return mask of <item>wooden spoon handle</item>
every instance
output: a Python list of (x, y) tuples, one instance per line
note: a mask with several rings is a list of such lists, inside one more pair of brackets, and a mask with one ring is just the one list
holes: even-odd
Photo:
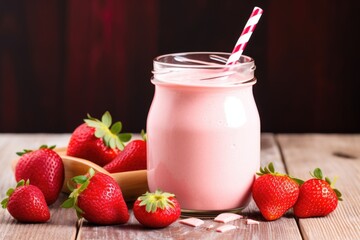
[(65, 170), (65, 179), (63, 187), (63, 191), (69, 193), (67, 186), (67, 182), (73, 177), (79, 175), (85, 174), (91, 166), (96, 172), (101, 172), (106, 174), (112, 177), (119, 185), (122, 191), (124, 199), (127, 201), (131, 201), (136, 199), (139, 196), (146, 192), (148, 188), (147, 183), (147, 175), (146, 170), (131, 171), (125, 172), (114, 173), (110, 174), (104, 169), (94, 163), (87, 160), (73, 157), (69, 156), (61, 155), (64, 164)]
[(145, 193), (148, 189), (147, 178), (147, 171), (145, 170), (138, 170), (136, 171), (130, 171), (126, 172), (114, 173), (110, 174), (116, 181), (119, 185), (122, 191), (125, 200), (128, 201), (134, 201), (138, 197)]
[(79, 175), (83, 175), (87, 173), (91, 167), (92, 168), (97, 172), (101, 172), (110, 175), (106, 170), (94, 163), (85, 159), (78, 158), (70, 156), (64, 155), (60, 155), (62, 159), (64, 166), (64, 183), (62, 189), (62, 191), (66, 193), (70, 193), (70, 192), (67, 185), (70, 180), (74, 177)]

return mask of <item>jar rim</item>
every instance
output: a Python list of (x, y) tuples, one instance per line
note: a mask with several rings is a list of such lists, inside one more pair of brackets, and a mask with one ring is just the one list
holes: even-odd
[[(215, 69), (224, 68), (228, 69), (241, 67), (245, 67), (248, 65), (250, 67), (254, 65), (254, 59), (246, 55), (242, 55), (238, 61), (231, 65), (226, 65), (226, 60), (232, 53), (220, 52), (199, 52), (182, 52), (165, 54), (158, 56), (153, 59), (154, 65), (158, 65), (160, 67), (188, 68), (200, 69), (204, 68), (205, 69)], [(208, 61), (191, 58), (195, 56), (209, 57)], [(209, 64), (203, 64), (207, 62)]]

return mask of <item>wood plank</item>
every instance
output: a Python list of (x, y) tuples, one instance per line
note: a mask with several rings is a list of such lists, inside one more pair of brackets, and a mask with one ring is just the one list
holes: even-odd
[(340, 202), (336, 210), (326, 217), (320, 218), (299, 219), (299, 225), (304, 239), (360, 239), (360, 207), (359, 202), (360, 190), (359, 186), (360, 180), (360, 134), (281, 134), (276, 136), (281, 148), (285, 161), (288, 170), (291, 175), (301, 178), (306, 179), (310, 178), (309, 172), (318, 167), (322, 169), (325, 176), (332, 178), (337, 175), (338, 179), (335, 186), (342, 192), (344, 201)]
[[(290, 239), (294, 240), (298, 239), (302, 239), (301, 235), (296, 222), (290, 211), (283, 217), (275, 221), (265, 221), (258, 209), (253, 199), (245, 210), (246, 215), (250, 216), (254, 216), (255, 219), (263, 221), (264, 225), (263, 228), (257, 231), (253, 231), (246, 235), (244, 239)], [(275, 169), (279, 172), (286, 173), (286, 168), (283, 162), (280, 150), (276, 142), (273, 134), (269, 133), (262, 133), (261, 138), (261, 166), (265, 166), (272, 162), (273, 162)]]
[[(45, 239), (43, 240), (54, 239), (63, 240), (75, 239), (77, 231), (76, 225), (77, 221), (76, 215), (72, 212), (60, 208), (60, 204), (66, 199), (66, 194), (61, 194), (57, 202), (50, 206), (51, 219), (47, 223), (41, 224), (25, 224), (19, 223), (11, 217), (7, 210), (1, 209), (0, 214), (0, 218), (1, 222), (0, 227), (0, 239)], [(11, 161), (17, 157), (16, 152), (26, 148), (27, 149), (35, 149), (44, 144), (62, 146), (66, 146), (69, 136), (68, 134), (0, 134), (0, 161), (1, 165), (0, 172), (0, 198), (3, 199), (5, 197), (7, 189), (15, 186), (16, 182), (11, 167)]]
[[(260, 221), (260, 225), (246, 225), (244, 219), (231, 222), (239, 228), (225, 233), (219, 233), (215, 231), (215, 228), (222, 224), (216, 223), (212, 220), (205, 220), (205, 224), (199, 227), (195, 228), (180, 224), (178, 221), (166, 228), (155, 230), (150, 230), (142, 227), (137, 221), (131, 212), (131, 217), (128, 223), (124, 225), (114, 226), (93, 226), (84, 221), (79, 231), (78, 239), (207, 239), (211, 240), (220, 239), (277, 239), (281, 240), (296, 239), (302, 239), (295, 219), (289, 214), (279, 220), (270, 222), (264, 220), (258, 210), (255, 204), (252, 200), (247, 208), (242, 212), (246, 217)], [(261, 156), (262, 162), (262, 166), (270, 162), (274, 162), (276, 168), (280, 171), (285, 170), (281, 157), (280, 152), (276, 145), (273, 134), (262, 134), (261, 144), (262, 148)], [(212, 224), (213, 228), (207, 229)]]

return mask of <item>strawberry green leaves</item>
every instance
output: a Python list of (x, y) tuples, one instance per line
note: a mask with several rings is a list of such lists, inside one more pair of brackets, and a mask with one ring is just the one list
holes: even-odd
[[(25, 149), (21, 152), (17, 152), (15, 153), (19, 156), (21, 156), (25, 154), (33, 151), (34, 150)], [(49, 146), (45, 145), (42, 145), (38, 148), (41, 149), (53, 149), (51, 150), (55, 149), (56, 145)]]
[(265, 174), (278, 174), (277, 171), (276, 173), (272, 162), (270, 162), (267, 167), (266, 165), (264, 168), (260, 167), (260, 172), (257, 173), (257, 175), (261, 176)]
[[(274, 166), (272, 162), (271, 162), (267, 165), (269, 166), (261, 167), (260, 168), (260, 172), (255, 173), (259, 176), (262, 176), (268, 174), (270, 174), (276, 176), (288, 176), (288, 175), (277, 172), (275, 170)], [(301, 179), (290, 176), (289, 176), (290, 178), (300, 185), (304, 183), (305, 182)]]
[(180, 216), (181, 212), (180, 205), (176, 198), (174, 194), (160, 191), (161, 190), (157, 190), (151, 193), (147, 192), (138, 198), (134, 203), (133, 207), (133, 211), (134, 215), (138, 222), (147, 227), (154, 228), (162, 228), (167, 226), (176, 221)]
[(122, 123), (119, 121), (112, 124), (112, 118), (109, 112), (107, 110), (103, 115), (101, 119), (101, 121), (97, 119), (92, 117), (88, 114), (88, 119), (84, 119), (88, 126), (95, 128), (95, 136), (98, 138), (102, 138), (106, 146), (112, 148), (112, 149), (117, 148), (121, 150), (123, 150), (125, 145), (124, 146), (124, 142), (128, 142), (131, 138), (132, 137), (130, 133), (121, 133), (122, 127)]
[(174, 204), (170, 197), (175, 197), (175, 195), (170, 193), (159, 191), (161, 190), (157, 190), (153, 193), (151, 193), (147, 192), (138, 198), (140, 201), (139, 206), (145, 206), (146, 211), (149, 212), (156, 212), (158, 208), (160, 209), (164, 209), (169, 207), (173, 208)]

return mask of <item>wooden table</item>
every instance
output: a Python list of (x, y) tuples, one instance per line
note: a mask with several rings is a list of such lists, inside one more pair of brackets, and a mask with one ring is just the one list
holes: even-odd
[[(212, 220), (207, 220), (203, 226), (195, 228), (181, 224), (177, 222), (166, 228), (157, 230), (151, 230), (141, 227), (132, 214), (129, 222), (125, 225), (111, 226), (91, 226), (85, 221), (78, 221), (73, 210), (59, 208), (60, 204), (66, 199), (66, 194), (62, 193), (58, 201), (51, 206), (51, 220), (44, 224), (22, 224), (15, 221), (6, 210), (0, 209), (0, 239), (58, 239), (162, 239), (282, 239), (286, 240), (293, 239), (360, 239), (360, 135), (318, 134), (278, 134), (262, 133), (262, 149), (261, 156), (262, 166), (270, 162), (274, 162), (276, 169), (307, 180), (310, 171), (317, 167), (322, 168), (324, 174), (330, 177), (339, 176), (336, 187), (342, 191), (344, 201), (339, 203), (338, 209), (326, 217), (301, 219), (295, 219), (291, 211), (279, 220), (269, 222), (264, 220), (253, 201), (249, 205), (242, 213), (247, 217), (261, 221), (259, 225), (246, 225), (243, 219), (233, 223), (240, 228), (224, 233), (217, 233), (214, 229), (208, 230), (207, 226), (212, 224), (216, 226)], [(66, 146), (70, 135), (66, 134), (0, 134), (0, 199), (4, 198), (7, 189), (16, 185), (10, 164), (12, 160), (16, 158), (15, 152), (25, 149), (36, 149), (42, 144)]]

